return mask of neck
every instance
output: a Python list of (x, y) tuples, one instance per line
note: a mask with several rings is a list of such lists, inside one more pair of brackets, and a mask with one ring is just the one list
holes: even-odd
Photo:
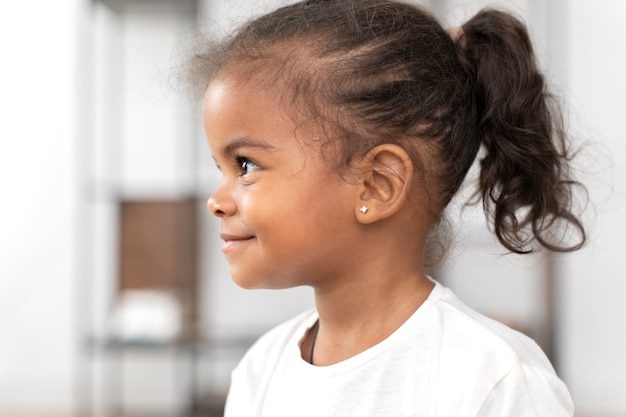
[[(383, 272), (371, 271), (368, 276), (352, 277), (346, 284), (327, 289), (316, 288), (316, 304), (319, 315), (319, 329), (316, 330), (315, 361), (316, 365), (327, 365), (339, 362), (360, 353), (384, 340), (402, 325), (417, 309), (425, 300), (433, 287), (433, 283), (419, 270), (408, 273), (387, 269)], [(310, 348), (312, 337), (312, 333), (306, 345)]]

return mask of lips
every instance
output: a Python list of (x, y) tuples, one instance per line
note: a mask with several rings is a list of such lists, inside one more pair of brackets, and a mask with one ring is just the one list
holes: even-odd
[(222, 252), (226, 254), (230, 253), (238, 249), (251, 241), (256, 236), (248, 235), (240, 235), (225, 233), (221, 233), (220, 236), (224, 243), (222, 245)]

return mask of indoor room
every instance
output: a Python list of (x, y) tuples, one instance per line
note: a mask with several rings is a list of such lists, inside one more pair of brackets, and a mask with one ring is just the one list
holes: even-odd
[[(222, 417), (232, 371), (252, 344), (267, 331), (316, 305), (313, 290), (307, 286), (276, 290), (245, 290), (236, 284), (221, 249), (219, 221), (207, 211), (207, 201), (219, 188), (223, 177), (207, 143), (202, 117), (202, 92), (189, 80), (189, 61), (207, 39), (219, 39), (249, 19), (294, 1), (282, 0), (40, 0), (3, 4), (0, 42), (3, 60), (0, 82), (0, 181), (2, 193), (0, 215), (0, 417)], [(621, 124), (626, 113), (625, 47), (626, 3), (610, 0), (495, 0), (405, 0), (428, 9), (448, 28), (458, 27), (485, 6), (508, 10), (527, 24), (541, 70), (563, 108), (567, 132), (577, 150), (571, 173), (588, 188), (582, 216), (588, 242), (577, 252), (556, 254), (541, 250), (529, 255), (507, 254), (486, 224), (481, 204), (467, 206), (478, 164), (474, 165), (461, 191), (448, 206), (445, 256), (429, 270), (430, 277), (453, 290), (468, 306), (525, 334), (537, 342), (569, 390), (578, 417), (626, 417), (626, 273), (618, 264), (626, 249), (626, 175), (626, 134)]]

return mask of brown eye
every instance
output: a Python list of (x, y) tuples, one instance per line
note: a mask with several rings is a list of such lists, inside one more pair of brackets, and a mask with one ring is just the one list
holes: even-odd
[(259, 165), (258, 165), (246, 157), (238, 156), (237, 161), (240, 167), (241, 175), (245, 175), (250, 173), (254, 171), (259, 168)]

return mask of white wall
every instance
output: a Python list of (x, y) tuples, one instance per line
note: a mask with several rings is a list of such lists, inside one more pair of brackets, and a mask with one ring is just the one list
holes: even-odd
[(77, 277), (75, 272), (77, 196), (77, 165), (76, 156), (78, 121), (77, 69), (79, 23), (85, 13), (83, 0), (55, 2), (37, 0), (26, 2), (10, 2), (3, 4), (0, 16), (0, 49), (2, 56), (0, 107), (0, 234), (0, 409), (48, 407), (52, 416), (56, 410), (69, 409), (73, 402), (73, 363), (76, 350), (75, 286)]
[(562, 341), (563, 371), (582, 415), (597, 415), (626, 416), (626, 304), (626, 269), (621, 266), (626, 248), (626, 175), (626, 132), (623, 127), (626, 114), (626, 80), (623, 70), (626, 66), (625, 28), (626, 3), (608, 0), (589, 1), (575, 0), (569, 2), (565, 16), (567, 20), (567, 67), (564, 72), (579, 136), (590, 142), (584, 175), (589, 183), (596, 214), (591, 227), (590, 246), (580, 253), (567, 257), (563, 269)]

